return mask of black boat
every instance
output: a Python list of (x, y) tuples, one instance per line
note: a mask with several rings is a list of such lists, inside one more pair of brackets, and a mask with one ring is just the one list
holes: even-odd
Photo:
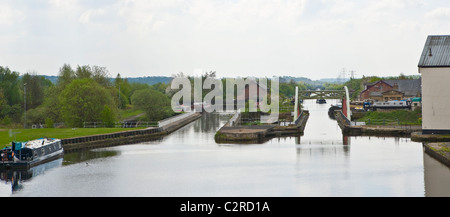
[(326, 100), (324, 99), (318, 99), (317, 98), (316, 103), (322, 104), (326, 104)]

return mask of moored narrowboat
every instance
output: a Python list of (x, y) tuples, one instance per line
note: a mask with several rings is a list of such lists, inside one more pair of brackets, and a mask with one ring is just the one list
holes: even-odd
[(47, 162), (57, 159), (63, 155), (63, 148), (60, 139), (45, 138), (38, 139), (26, 142), (12, 142), (11, 145), (0, 150), (0, 169), (19, 168), (28, 168)]

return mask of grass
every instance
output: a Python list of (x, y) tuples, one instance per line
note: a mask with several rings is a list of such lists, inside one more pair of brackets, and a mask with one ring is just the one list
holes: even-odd
[[(112, 133), (126, 131), (131, 129), (117, 128), (57, 128), (44, 128), (42, 129), (13, 129), (12, 131), (14, 135), (10, 137), (9, 129), (0, 129), (0, 148), (8, 146), (13, 140), (20, 141), (27, 141), (36, 139), (44, 137), (61, 139), (92, 135)], [(141, 128), (132, 128), (135, 129), (143, 129)]]
[(120, 110), (120, 116), (122, 120), (127, 118), (131, 117), (144, 113), (142, 110), (130, 109), (122, 109), (124, 110)]
[(363, 121), (367, 123), (375, 124), (386, 123), (384, 124), (395, 125), (401, 124), (416, 125), (420, 125), (421, 123), (421, 111), (414, 111), (400, 110), (396, 110), (398, 111), (384, 112), (377, 112), (379, 111), (372, 112), (368, 112), (361, 118), (356, 121)]

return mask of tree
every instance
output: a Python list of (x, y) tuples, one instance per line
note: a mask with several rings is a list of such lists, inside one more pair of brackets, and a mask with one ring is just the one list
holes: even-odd
[(120, 75), (121, 74), (118, 74), (114, 82), (115, 87), (117, 92), (116, 96), (118, 96), (114, 99), (118, 98), (118, 104), (121, 109), (125, 108), (128, 103), (129, 105), (131, 94), (131, 88), (129, 82), (128, 84), (128, 79), (122, 79)]
[(3, 96), (4, 96), (6, 100), (8, 105), (12, 106), (16, 104), (21, 104), (22, 102), (19, 85), (20, 82), (19, 77), (19, 73), (14, 71), (11, 71), (8, 67), (4, 67), (6, 68), (0, 66), (0, 87), (3, 91)]
[(58, 86), (62, 87), (63, 88), (72, 82), (75, 78), (75, 72), (71, 67), (69, 64), (64, 64), (60, 69), (59, 73), (58, 82)]
[(91, 78), (92, 74), (90, 66), (86, 65), (84, 66), (77, 66), (77, 68), (75, 72), (75, 76), (79, 79)]
[(62, 121), (61, 112), (61, 107), (60, 98), (59, 96), (61, 92), (60, 93), (60, 88), (55, 86), (51, 86), (44, 91), (45, 93), (44, 101), (42, 105), (40, 106), (42, 106), (44, 110), (45, 118), (50, 118), (55, 122), (60, 122)]
[(21, 87), (24, 88), (24, 84), (26, 84), (26, 97), (27, 106), (27, 110), (29, 109), (33, 109), (37, 107), (43, 103), (44, 99), (44, 90), (50, 86), (52, 86), (52, 84), (49, 80), (42, 76), (37, 75), (36, 71), (31, 73), (26, 73), (22, 78), (22, 83)]
[(3, 91), (0, 87), (0, 119), (4, 118), (4, 116), (6, 115), (2, 114), (4, 110), (5, 106), (7, 106), (7, 101), (5, 97), (4, 96)]
[(111, 86), (110, 80), (109, 78), (110, 76), (108, 71), (106, 67), (95, 66), (89, 67), (91, 73), (91, 77), (99, 84), (104, 87), (108, 87)]
[[(115, 108), (111, 95), (108, 90), (107, 90), (92, 79), (75, 79), (61, 92), (60, 98), (61, 108), (61, 114), (63, 119), (68, 126), (75, 127), (82, 127), (84, 122), (90, 122), (101, 121), (102, 113), (106, 105), (110, 108)], [(114, 115), (116, 115), (117, 111), (113, 111)]]
[(101, 119), (103, 123), (104, 123), (106, 127), (113, 127), (116, 125), (114, 124), (116, 120), (116, 115), (112, 109), (107, 105), (105, 105), (104, 108), (101, 113)]
[(174, 113), (171, 108), (171, 103), (169, 97), (164, 94), (158, 91), (153, 90), (149, 89), (142, 89), (138, 90), (132, 95), (131, 100), (132, 103), (136, 108), (144, 110), (147, 116), (150, 121), (158, 121), (170, 116)]

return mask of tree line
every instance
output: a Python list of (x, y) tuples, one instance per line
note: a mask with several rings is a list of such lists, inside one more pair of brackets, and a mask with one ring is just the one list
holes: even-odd
[[(84, 65), (73, 67), (65, 63), (59, 70), (58, 80), (54, 83), (35, 72), (28, 72), (21, 76), (19, 72), (13, 71), (6, 67), (0, 66), (0, 125), (7, 126), (16, 126), (36, 124), (44, 124), (48, 127), (52, 127), (54, 123), (63, 123), (67, 127), (82, 127), (84, 122), (103, 122), (110, 126), (120, 119), (120, 111), (131, 108), (140, 110), (145, 113), (145, 121), (157, 121), (174, 115), (171, 106), (170, 99), (176, 90), (170, 90), (170, 84), (163, 83), (151, 84), (128, 82), (128, 78), (122, 78), (119, 73), (113, 80), (106, 67)], [(294, 96), (296, 86), (299, 90), (318, 89), (342, 89), (345, 85), (352, 91), (352, 99), (356, 99), (359, 94), (363, 89), (364, 83), (385, 79), (416, 79), (418, 76), (406, 76), (401, 75), (385, 78), (375, 76), (352, 79), (343, 84), (333, 83), (327, 83), (313, 84), (302, 81), (290, 80), (281, 80), (279, 87), (279, 94), (282, 99)], [(201, 76), (203, 81), (207, 77), (216, 77), (216, 71), (210, 71)], [(186, 76), (180, 73), (171, 77)], [(209, 91), (205, 90), (202, 95), (202, 99)], [(187, 76), (192, 82), (194, 77)], [(225, 84), (225, 77), (221, 81)]]
[[(67, 127), (82, 127), (84, 122), (103, 122), (111, 126), (120, 118), (120, 110), (133, 108), (140, 109), (145, 112), (147, 121), (156, 121), (173, 115), (170, 106), (170, 99), (165, 93), (168, 84), (160, 83), (152, 85), (137, 83), (129, 83), (127, 78), (122, 78), (118, 73), (115, 79), (111, 81), (109, 72), (105, 67), (84, 65), (73, 68), (68, 64), (64, 64), (59, 70), (58, 79), (55, 84), (34, 72), (28, 72), (21, 76), (19, 72), (13, 71), (6, 67), (0, 66), (0, 125), (17, 127), (21, 125), (28, 126), (39, 123), (44, 124), (48, 127), (52, 127), (54, 123), (63, 123)], [(165, 112), (148, 112), (161, 110)]]

